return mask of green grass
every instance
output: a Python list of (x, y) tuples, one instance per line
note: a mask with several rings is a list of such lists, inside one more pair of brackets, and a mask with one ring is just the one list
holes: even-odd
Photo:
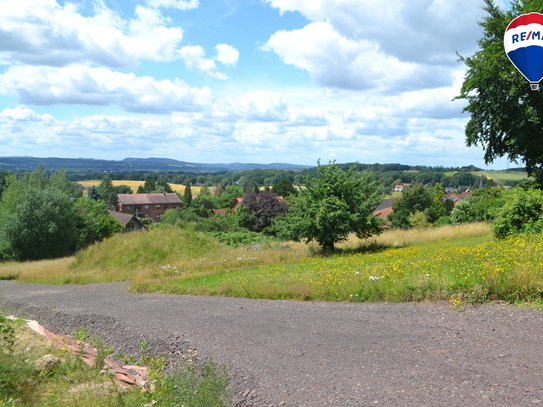
[(229, 296), (252, 298), (342, 301), (408, 301), (456, 299), (473, 301), (504, 300), (512, 302), (538, 300), (543, 286), (543, 235), (525, 235), (506, 240), (494, 240), (489, 225), (485, 224), (466, 225), (403, 231), (392, 230), (366, 242), (353, 238), (338, 246), (338, 254), (329, 257), (319, 256), (317, 246), (291, 242), (281, 245), (263, 246), (261, 250), (253, 251), (248, 247), (231, 248), (205, 235), (173, 227), (154, 230), (150, 232), (116, 236), (86, 250), (74, 258), (28, 263), (8, 263), (0, 267), (0, 275), (17, 276), (17, 282), (54, 284), (71, 283), (81, 284), (114, 281), (131, 281), (130, 290), (134, 292), (160, 292), (178, 294)]
[(453, 239), (444, 239), (429, 243), (394, 249), (390, 248), (379, 252), (311, 258), (288, 264), (278, 264), (226, 272), (222, 271), (184, 278), (146, 280), (134, 285), (133, 290), (141, 292), (159, 291), (177, 294), (214, 295), (253, 298), (341, 301), (387, 301), (391, 302), (452, 299), (460, 298), (476, 302), (492, 300), (505, 300), (511, 302), (522, 300), (535, 300), (540, 298), (540, 291), (543, 287), (543, 235), (522, 236), (500, 241), (493, 240), (490, 235)]
[[(74, 407), (78, 406), (107, 407), (156, 405), (166, 407), (182, 406), (189, 407), (225, 407), (229, 405), (228, 375), (224, 366), (220, 366), (209, 360), (200, 364), (187, 362), (165, 374), (163, 363), (159, 370), (152, 369), (152, 377), (154, 381), (154, 390), (142, 391), (139, 387), (121, 388), (118, 381), (110, 374), (100, 373), (101, 366), (88, 367), (79, 355), (74, 356), (65, 351), (50, 346), (47, 341), (29, 330), (21, 320), (11, 321), (0, 315), (0, 406), (13, 406)], [(36, 372), (32, 363), (45, 354), (52, 354), (61, 360), (60, 365), (54, 370), (45, 374)], [(146, 360), (152, 362), (153, 357)]]
[(508, 181), (520, 181), (526, 179), (531, 179), (526, 172), (516, 171), (510, 171), (504, 170), (506, 171), (483, 171), (473, 172), (473, 174), (478, 175), (484, 175), (488, 178), (493, 180), (497, 183), (501, 185), (506, 185)]

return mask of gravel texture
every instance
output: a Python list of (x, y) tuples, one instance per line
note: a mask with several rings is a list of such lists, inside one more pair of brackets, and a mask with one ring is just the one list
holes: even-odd
[(149, 341), (154, 353), (166, 353), (173, 361), (196, 350), (201, 361), (210, 357), (230, 370), (233, 405), (240, 406), (418, 406), (526, 406), (543, 405), (543, 313), (499, 304), (467, 307), (463, 312), (451, 308), (448, 303), (417, 303), (413, 304), (298, 302), (127, 293), (127, 283), (96, 284), (77, 286), (16, 285), (12, 282), (0, 281), (0, 300), (4, 311), (38, 321), (53, 332), (75, 331), (83, 326), (91, 335), (101, 337), (118, 351), (137, 356), (141, 340)]

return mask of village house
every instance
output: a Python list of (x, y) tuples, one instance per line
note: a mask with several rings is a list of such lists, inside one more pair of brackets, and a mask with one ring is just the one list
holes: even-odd
[(394, 190), (394, 191), (399, 192), (401, 192), (407, 187), (412, 185), (409, 183), (404, 183), (402, 184), (395, 185)]
[(143, 224), (135, 215), (119, 212), (114, 211), (110, 211), (110, 215), (119, 221), (125, 228), (125, 232), (142, 231), (148, 231), (146, 227)]
[(118, 194), (119, 206), (119, 212), (133, 215), (139, 218), (150, 218), (157, 222), (160, 221), (160, 216), (165, 213), (168, 209), (174, 209), (182, 207), (182, 202), (178, 196), (174, 193), (149, 193), (147, 194)]

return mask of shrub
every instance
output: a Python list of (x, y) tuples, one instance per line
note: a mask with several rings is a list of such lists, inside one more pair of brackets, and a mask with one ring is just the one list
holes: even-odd
[(236, 232), (246, 230), (240, 227), (238, 223), (238, 216), (234, 213), (229, 213), (225, 215), (219, 215), (215, 216), (205, 219), (201, 219), (194, 227), (195, 231), (210, 233), (215, 232)]
[(498, 238), (503, 238), (509, 235), (521, 233), (532, 232), (540, 233), (543, 229), (543, 191), (536, 189), (526, 189), (516, 188), (508, 191), (504, 194), (505, 202), (503, 206), (495, 211), (496, 215), (496, 219), (493, 225), (494, 234)]
[(441, 217), (435, 221), (434, 226), (438, 227), (452, 224), (452, 220), (451, 220), (450, 216), (443, 216)]
[(423, 228), (428, 227), (431, 225), (430, 224), (425, 213), (420, 211), (418, 211), (413, 214), (409, 216), (409, 222), (412, 227), (417, 228)]
[(247, 231), (225, 233), (223, 232), (219, 232), (211, 233), (211, 235), (217, 239), (222, 243), (235, 247), (253, 244), (258, 243), (267, 243), (271, 239), (257, 232), (253, 232), (245, 230)]
[(455, 206), (451, 213), (450, 217), (453, 223), (459, 224), (476, 222), (477, 218), (474, 205), (471, 203), (472, 197), (466, 197)]

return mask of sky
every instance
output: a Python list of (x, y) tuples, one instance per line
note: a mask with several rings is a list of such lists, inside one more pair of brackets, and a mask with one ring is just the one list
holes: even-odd
[(481, 147), (466, 147), (464, 128), (470, 116), (461, 112), (467, 103), (456, 99), (466, 70), (457, 55), (470, 56), (478, 49), (477, 40), (481, 38), (482, 1), (457, 0), (265, 0), (0, 0), (0, 156), (87, 158), (118, 160), (128, 157), (160, 157), (200, 163), (285, 163), (314, 165), (319, 161), (456, 166), (473, 165), (490, 169), (504, 169), (510, 165), (504, 158), (486, 167)]

